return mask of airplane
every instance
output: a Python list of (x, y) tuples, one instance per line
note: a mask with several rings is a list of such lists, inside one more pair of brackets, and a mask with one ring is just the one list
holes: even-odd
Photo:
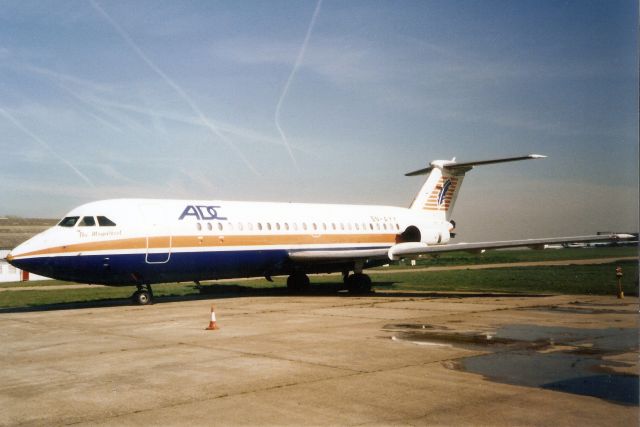
[(545, 245), (555, 244), (621, 240), (631, 236), (618, 234), (468, 243), (449, 243), (455, 236), (455, 222), (451, 217), (465, 174), (476, 166), (543, 158), (547, 156), (532, 154), (524, 156), (465, 162), (450, 160), (434, 160), (425, 168), (411, 172), (405, 176), (428, 175), (409, 208), (386, 206), (251, 202), (211, 200), (114, 199), (87, 203), (72, 210), (55, 226), (35, 236), (13, 249), (5, 259), (14, 266), (32, 273), (61, 280), (115, 286), (137, 286), (131, 300), (138, 304), (150, 304), (153, 298), (151, 285), (170, 282), (199, 282), (209, 280), (264, 276), (268, 281), (274, 276), (287, 275), (287, 288), (294, 293), (304, 292), (310, 285), (308, 274), (341, 272), (347, 289), (353, 293), (369, 293), (373, 282), (362, 270), (405, 258), (412, 258), (454, 251), (483, 252), (488, 249), (523, 247), (543, 249)]

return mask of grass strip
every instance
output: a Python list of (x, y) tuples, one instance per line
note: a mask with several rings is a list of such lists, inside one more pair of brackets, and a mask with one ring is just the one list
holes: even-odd
[[(610, 264), (595, 265), (581, 265), (507, 268), (496, 269), (425, 272), (400, 272), (389, 274), (371, 274), (375, 289), (388, 290), (447, 292), (466, 291), (480, 292), (573, 294), (616, 295), (615, 265)], [(0, 292), (0, 308), (31, 307), (56, 304), (70, 304), (105, 301), (121, 301), (124, 305), (135, 289), (131, 286), (121, 287), (101, 287), (78, 289), (32, 290)], [(262, 279), (207, 284), (203, 286), (203, 298), (208, 298), (251, 295), (286, 295), (286, 278), (280, 276), (272, 283)], [(153, 286), (155, 296), (158, 301), (184, 297), (198, 298), (201, 293), (192, 283), (173, 283)], [(638, 263), (634, 261), (615, 263), (622, 266), (624, 273), (623, 286), (626, 296), (638, 295)], [(313, 276), (312, 293), (333, 292), (341, 287), (341, 279), (337, 275)], [(69, 282), (51, 281), (59, 286)]]

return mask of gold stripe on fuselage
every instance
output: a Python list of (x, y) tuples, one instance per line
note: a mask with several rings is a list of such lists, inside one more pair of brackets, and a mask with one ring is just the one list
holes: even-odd
[(80, 243), (52, 247), (13, 256), (17, 259), (34, 256), (102, 251), (117, 251), (171, 248), (198, 248), (258, 246), (306, 245), (331, 244), (395, 244), (396, 234), (380, 234), (350, 234), (340, 235), (327, 234), (311, 235), (307, 234), (295, 235), (253, 235), (249, 236), (233, 235), (203, 235), (181, 236), (150, 236), (147, 243), (147, 237)]

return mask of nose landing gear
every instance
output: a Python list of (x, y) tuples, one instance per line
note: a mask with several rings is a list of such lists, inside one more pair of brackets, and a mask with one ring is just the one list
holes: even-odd
[(150, 285), (137, 285), (138, 290), (133, 293), (131, 297), (134, 304), (143, 305), (153, 304), (153, 293)]

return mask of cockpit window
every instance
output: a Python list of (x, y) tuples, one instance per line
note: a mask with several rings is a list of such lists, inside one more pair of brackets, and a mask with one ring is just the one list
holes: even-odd
[(78, 216), (69, 216), (71, 217), (66, 217), (60, 221), (59, 226), (66, 227), (73, 227), (77, 222), (79, 218)]
[(84, 216), (79, 224), (79, 226), (94, 226), (96, 225), (94, 217), (90, 216)]
[(116, 226), (116, 224), (108, 218), (104, 216), (97, 216), (98, 224), (101, 226)]

